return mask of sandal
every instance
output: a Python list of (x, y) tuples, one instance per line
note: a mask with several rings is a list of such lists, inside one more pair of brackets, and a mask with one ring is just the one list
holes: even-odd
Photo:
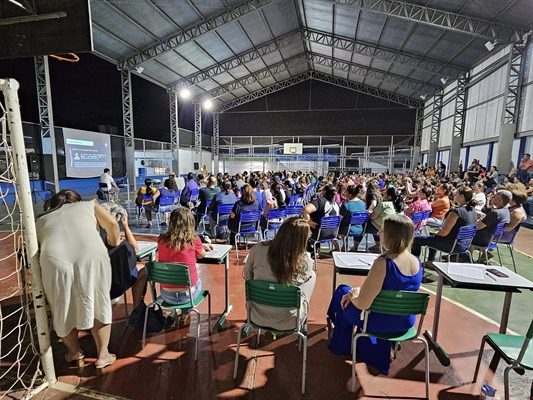
[(105, 364), (99, 365), (95, 364), (96, 368), (97, 375), (100, 376), (104, 375), (105, 371), (105, 368), (114, 364), (117, 358), (115, 354), (110, 354), (112, 360), (109, 362)]
[(179, 325), (183, 326), (187, 323), (190, 316), (190, 313), (183, 314), (183, 313), (179, 315)]
[(144, 228), (147, 228), (151, 229), (152, 228), (152, 224), (150, 223)]
[(79, 367), (83, 367), (84, 365), (84, 359), (85, 355), (83, 351), (80, 350), (79, 352), (79, 356), (77, 357), (70, 357), (69, 354), (66, 354), (64, 358), (67, 363), (76, 362), (78, 368)]

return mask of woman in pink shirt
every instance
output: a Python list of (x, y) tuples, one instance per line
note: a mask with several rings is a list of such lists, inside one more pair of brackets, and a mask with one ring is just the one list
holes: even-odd
[[(429, 186), (423, 186), (418, 192), (418, 196), (417, 200), (413, 201), (405, 211), (405, 215), (406, 215), (412, 218), (413, 214), (417, 212), (428, 211), (432, 211), (431, 205), (431, 201), (433, 194), (433, 189)], [(426, 226), (427, 218), (420, 223), (419, 229), (420, 229)]]
[[(192, 295), (195, 299), (199, 294), (202, 288), (202, 284), (197, 271), (196, 260), (204, 257), (207, 251), (213, 250), (211, 244), (203, 244), (195, 232), (195, 220), (190, 210), (186, 207), (181, 207), (172, 211), (167, 231), (159, 236), (158, 241), (158, 262), (168, 262), (185, 265), (189, 268), (192, 290)], [(190, 301), (188, 288), (183, 286), (160, 284), (160, 294), (166, 302), (173, 304), (184, 304)], [(188, 315), (186, 311), (181, 315)]]

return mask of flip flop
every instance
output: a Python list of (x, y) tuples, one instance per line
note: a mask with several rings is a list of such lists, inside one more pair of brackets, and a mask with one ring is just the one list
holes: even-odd
[(80, 350), (79, 353), (80, 354), (78, 357), (74, 357), (74, 358), (69, 357), (69, 354), (66, 354), (65, 357), (64, 356), (66, 362), (70, 363), (75, 361), (78, 367), (82, 367), (84, 364), (84, 359), (85, 355), (83, 351)]
[(100, 376), (104, 375), (105, 371), (105, 368), (114, 364), (117, 358), (118, 357), (114, 354), (110, 354), (110, 355), (113, 360), (105, 364), (99, 365), (95, 364), (96, 366), (96, 371), (98, 376)]

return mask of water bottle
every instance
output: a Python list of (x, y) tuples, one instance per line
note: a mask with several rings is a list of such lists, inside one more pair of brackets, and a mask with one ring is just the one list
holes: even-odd
[(495, 393), (497, 391), (486, 383), (481, 387), (481, 393), (480, 400), (494, 400), (495, 398)]

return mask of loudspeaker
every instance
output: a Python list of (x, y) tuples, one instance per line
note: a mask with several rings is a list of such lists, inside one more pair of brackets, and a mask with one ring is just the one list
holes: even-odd
[(40, 161), (39, 156), (28, 156), (28, 161), (27, 159), (28, 164), (28, 168), (29, 172), (33, 173), (40, 174), (41, 170)]
[(195, 161), (194, 166), (194, 170), (199, 170), (199, 163), (196, 163)]

